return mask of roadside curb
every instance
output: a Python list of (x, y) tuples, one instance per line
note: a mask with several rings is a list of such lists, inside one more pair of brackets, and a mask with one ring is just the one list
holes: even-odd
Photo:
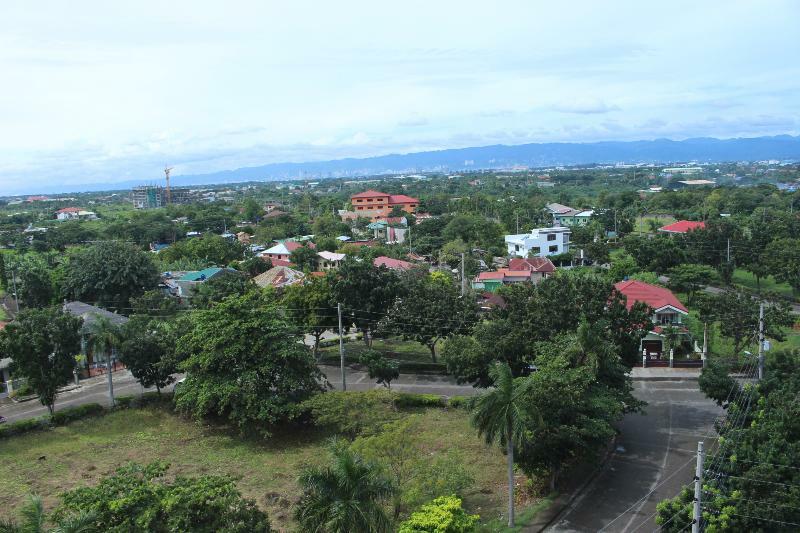
[(565, 510), (569, 509), (573, 502), (581, 496), (588, 487), (605, 469), (609, 461), (614, 454), (616, 447), (617, 435), (610, 442), (604, 456), (598, 465), (591, 474), (587, 476), (579, 486), (568, 494), (559, 494), (548, 508), (538, 514), (532, 522), (523, 529), (524, 532), (540, 533), (555, 523)]
[(631, 381), (696, 381), (699, 379), (699, 375), (695, 376), (659, 376), (637, 377), (633, 377)]

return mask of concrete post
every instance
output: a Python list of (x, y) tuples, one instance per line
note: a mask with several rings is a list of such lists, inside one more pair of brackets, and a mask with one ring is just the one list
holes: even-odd
[(647, 356), (646, 349), (643, 349), (642, 352), (642, 367), (645, 368), (647, 367)]
[(672, 349), (670, 349), (669, 356), (669, 367), (672, 368), (673, 368), (674, 364), (674, 350)]

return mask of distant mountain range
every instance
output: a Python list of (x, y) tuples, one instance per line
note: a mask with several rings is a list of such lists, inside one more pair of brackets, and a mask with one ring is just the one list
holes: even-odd
[[(710, 163), (717, 162), (774, 160), (800, 160), (800, 136), (780, 135), (749, 138), (719, 139), (713, 138), (695, 138), (678, 141), (663, 139), (644, 141), (613, 141), (586, 143), (535, 143), (519, 145), (500, 145), (442, 150), (312, 162), (275, 163), (205, 174), (173, 175), (172, 183), (177, 186), (219, 184), (252, 181), (271, 181), (297, 179), (321, 179), (334, 177), (361, 176), (385, 173), (407, 173), (433, 171), (460, 171), (511, 168), (517, 166), (536, 168), (595, 164), (634, 163), (664, 164), (693, 161)], [(121, 190), (142, 184), (145, 180), (75, 186), (50, 193), (73, 191)]]
[(199, 184), (224, 183), (257, 180), (307, 179), (378, 174), (392, 172), (419, 172), (443, 170), (456, 171), (509, 168), (520, 165), (535, 168), (624, 162), (629, 163), (719, 162), (734, 161), (783, 160), (800, 160), (800, 136), (781, 135), (766, 137), (725, 139), (695, 138), (678, 141), (659, 139), (649, 141), (576, 143), (535, 143), (519, 145), (500, 145), (385, 155), (365, 158), (356, 158), (300, 163), (277, 163), (206, 174), (175, 176), (175, 184)]

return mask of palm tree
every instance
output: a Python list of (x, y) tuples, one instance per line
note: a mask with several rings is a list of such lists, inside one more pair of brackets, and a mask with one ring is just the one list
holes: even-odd
[(111, 360), (114, 349), (122, 343), (122, 333), (120, 328), (107, 317), (98, 314), (94, 314), (86, 329), (89, 334), (89, 344), (95, 354), (101, 353), (105, 355), (107, 361), (108, 383), (110, 401), (112, 408), (115, 404), (113, 389), (113, 384)]
[(29, 501), (20, 511), (22, 522), (17, 523), (10, 520), (0, 521), (0, 533), (85, 533), (93, 529), (94, 514), (85, 512), (58, 520), (55, 527), (51, 529), (45, 528), (46, 518), (41, 497), (37, 495), (31, 495)]
[(485, 439), (488, 444), (498, 442), (507, 449), (508, 477), (508, 526), (514, 528), (514, 444), (519, 445), (526, 428), (525, 422), (530, 418), (525, 399), (525, 395), (530, 383), (526, 378), (519, 378), (515, 380), (508, 363), (497, 363), (491, 368), (489, 373), (494, 383), (494, 387), (480, 395), (473, 401), (472, 424)]
[(333, 440), (330, 445), (331, 461), (330, 465), (319, 467), (309, 467), (303, 470), (299, 478), (303, 493), (295, 512), (295, 516), (304, 531), (319, 533), (382, 533), (391, 531), (391, 522), (385, 508), (385, 502), (394, 493), (395, 488), (390, 480), (382, 475), (376, 465), (365, 461), (351, 450), (344, 442)]

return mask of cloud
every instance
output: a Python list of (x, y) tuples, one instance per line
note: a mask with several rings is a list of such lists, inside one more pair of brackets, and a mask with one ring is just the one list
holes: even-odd
[(425, 126), (429, 124), (428, 119), (420, 116), (413, 116), (413, 115), (408, 118), (399, 121), (397, 124), (400, 127), (416, 127)]
[(620, 107), (616, 105), (610, 105), (605, 102), (598, 100), (579, 100), (558, 103), (552, 106), (553, 110), (563, 113), (578, 114), (603, 114), (615, 111), (619, 111)]

